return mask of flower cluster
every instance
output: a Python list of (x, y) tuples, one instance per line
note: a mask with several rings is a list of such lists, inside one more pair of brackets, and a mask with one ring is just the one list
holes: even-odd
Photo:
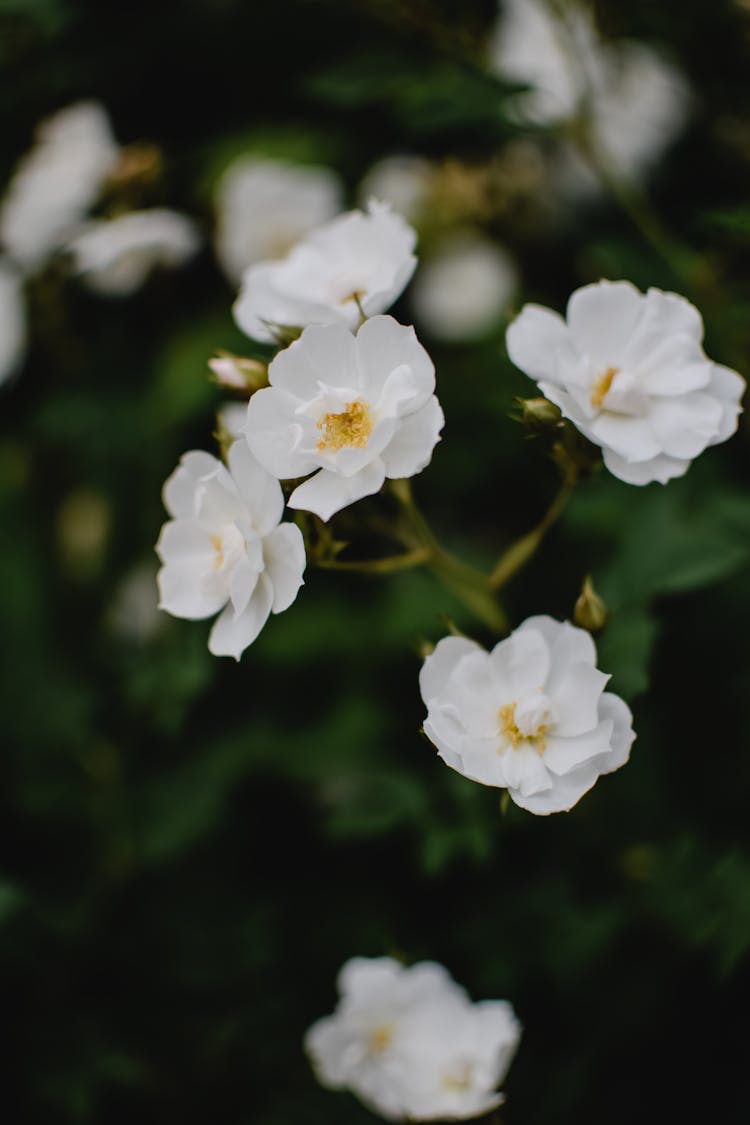
[(504, 1099), (497, 1089), (508, 1069), (520, 1037), (520, 1027), (510, 1005), (504, 1001), (473, 1002), (441, 965), (426, 961), (407, 968), (391, 958), (354, 958), (345, 963), (337, 979), (341, 999), (334, 1015), (319, 1020), (308, 1030), (304, 1043), (321, 1084), (334, 1089), (348, 1089), (374, 1111), (391, 1120), (421, 1121), (472, 1118), (496, 1108)]

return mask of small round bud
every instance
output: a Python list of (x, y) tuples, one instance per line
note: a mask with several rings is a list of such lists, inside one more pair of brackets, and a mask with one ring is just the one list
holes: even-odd
[(522, 423), (536, 431), (540, 431), (556, 427), (561, 419), (561, 411), (557, 406), (543, 397), (538, 397), (530, 399), (525, 399), (518, 397), (516, 401), (520, 409)]
[(575, 604), (573, 619), (575, 624), (593, 633), (602, 629), (606, 622), (608, 614), (605, 603), (595, 590), (590, 576), (586, 576), (584, 580), (581, 593)]
[(212, 372), (217, 383), (227, 388), (245, 392), (251, 392), (268, 385), (267, 365), (263, 362), (222, 352), (219, 356), (209, 360), (208, 365)]

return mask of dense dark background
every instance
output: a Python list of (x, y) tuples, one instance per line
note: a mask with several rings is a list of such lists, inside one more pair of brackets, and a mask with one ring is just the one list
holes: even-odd
[[(2, 1098), (9, 1122), (189, 1125), (364, 1125), (373, 1118), (350, 1097), (319, 1089), (299, 1046), (307, 1025), (334, 1005), (333, 977), (347, 956), (391, 953), (443, 961), (476, 998), (509, 997), (526, 1029), (507, 1083), (507, 1125), (631, 1125), (633, 1119), (746, 1121), (745, 1043), (750, 935), (750, 655), (750, 506), (747, 426), (731, 444), (707, 452), (681, 482), (635, 490), (601, 473), (581, 488), (566, 517), (506, 596), (513, 623), (536, 611), (568, 616), (589, 569), (614, 612), (600, 643), (601, 663), (633, 707), (638, 738), (629, 766), (601, 783), (568, 815), (534, 818), (445, 769), (418, 731), (423, 713), (417, 689), (418, 645), (445, 632), (445, 615), (476, 631), (458, 604), (421, 573), (376, 580), (311, 572), (294, 608), (271, 623), (239, 665), (209, 657), (206, 626), (166, 619), (153, 637), (122, 627), (121, 583), (149, 561), (163, 516), (159, 488), (185, 448), (211, 446), (218, 392), (206, 379), (205, 361), (216, 346), (243, 347), (229, 311), (232, 295), (207, 250), (193, 265), (123, 302), (100, 300), (53, 276), (32, 284), (33, 349), (21, 377), (3, 389), (0, 428), (0, 681), (3, 693), (0, 926), (3, 1019), (11, 1039)], [(260, 135), (336, 166), (352, 189), (374, 159), (396, 150), (485, 161), (510, 137), (501, 84), (480, 70), (481, 45), (495, 15), (493, 3), (165, 1), (114, 7), (91, 0), (4, 0), (0, 5), (0, 170), (7, 178), (41, 117), (83, 96), (106, 104), (120, 142), (153, 139), (167, 154), (162, 199), (211, 223), (211, 181), (228, 155)], [(680, 277), (614, 202), (604, 201), (541, 233), (506, 215), (493, 228), (519, 259), (525, 297), (561, 307), (573, 287), (604, 275), (680, 290), (702, 305), (712, 357), (750, 372), (750, 16), (738, 1), (600, 4), (606, 31), (668, 45), (697, 91), (693, 123), (657, 171), (649, 188), (686, 266)], [(531, 387), (506, 361), (501, 328), (477, 347), (431, 347), (447, 421), (444, 440), (415, 490), (448, 543), (482, 564), (536, 521), (555, 489), (554, 467), (509, 417), (513, 396)]]

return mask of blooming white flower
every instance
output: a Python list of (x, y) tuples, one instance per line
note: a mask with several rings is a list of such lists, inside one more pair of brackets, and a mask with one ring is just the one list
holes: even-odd
[[(608, 45), (601, 41), (589, 10), (571, 3), (562, 14), (544, 0), (506, 0), (493, 43), (493, 64), (504, 77), (521, 82), (531, 87), (513, 99), (520, 119), (546, 126), (568, 121), (586, 107), (596, 145), (619, 172), (635, 179), (642, 175), (684, 127), (691, 99), (685, 77), (655, 50), (643, 44), (624, 40)], [(569, 145), (557, 169), (564, 187), (577, 192), (595, 190), (599, 184), (590, 169)]]
[(217, 412), (217, 418), (220, 426), (233, 440), (244, 439), (248, 408), (246, 402), (229, 402), (221, 405)]
[(120, 151), (113, 137), (105, 110), (96, 102), (81, 102), (63, 109), (41, 123), (37, 130), (35, 147), (20, 161), (0, 210), (0, 238), (10, 255), (24, 272), (32, 272), (42, 266), (51, 253), (61, 246), (71, 231), (95, 202), (107, 177), (116, 164)]
[(306, 556), (300, 529), (290, 523), (279, 523), (283, 509), (283, 495), (279, 483), (258, 465), (243, 440), (230, 446), (227, 468), (210, 454), (196, 450), (187, 453), (164, 487), (164, 504), (174, 518), (163, 526), (156, 549), (163, 566), (159, 573), (160, 608), (177, 617), (200, 620), (223, 610), (211, 629), (208, 647), (213, 654), (238, 657), (256, 638), (270, 613), (280, 613), (292, 604), (302, 583)]
[(257, 261), (284, 257), (303, 236), (321, 224), (331, 220), (342, 208), (342, 187), (338, 177), (330, 168), (303, 166), (256, 156), (246, 155), (235, 159), (223, 173), (217, 186), (215, 199), (217, 213), (216, 252), (222, 267), (230, 280), (239, 283), (246, 268)]
[(354, 329), (360, 319), (360, 309), (368, 316), (383, 312), (397, 299), (411, 277), (416, 265), (416, 258), (413, 253), (416, 237), (414, 230), (385, 204), (372, 200), (366, 212), (354, 211), (342, 215), (313, 232), (281, 260), (253, 265), (245, 272), (240, 293), (232, 309), (238, 326), (250, 336), (265, 342), (275, 341), (273, 325), (296, 326), (341, 322)]
[(433, 364), (413, 331), (386, 315), (366, 320), (355, 337), (341, 324), (307, 327), (299, 339), (277, 355), (268, 369), (269, 387), (257, 391), (250, 400), (245, 433), (251, 449), (265, 469), (282, 480), (316, 474), (296, 488), (289, 499), (289, 506), (314, 512), (324, 520), (352, 502), (379, 491), (385, 478), (405, 478), (418, 473), (428, 464), (445, 418), (434, 394), (435, 378)]
[(331, 1089), (349, 1089), (374, 1111), (391, 1120), (465, 1119), (489, 1112), (504, 1100), (497, 1087), (506, 1074), (520, 1036), (520, 1026), (510, 1005), (503, 1000), (474, 1003), (441, 965), (424, 961), (407, 968), (391, 958), (356, 958), (346, 962), (339, 975), (338, 986), (341, 998), (335, 1013), (316, 1022), (305, 1035), (305, 1046), (320, 1082)]
[(643, 295), (628, 281), (603, 281), (577, 289), (568, 302), (566, 319), (539, 305), (526, 305), (507, 331), (507, 348), (512, 361), (537, 382), (541, 390), (588, 439), (602, 447), (605, 466), (616, 476), (631, 484), (663, 483), (686, 472), (691, 460), (709, 446), (727, 439), (736, 429), (745, 380), (735, 372), (708, 359), (702, 349), (703, 323), (697, 309), (683, 297), (653, 288)]
[(417, 319), (435, 338), (448, 341), (460, 341), (480, 337), (497, 323), (517, 287), (517, 272), (509, 255), (492, 241), (478, 233), (458, 232), (445, 239), (422, 265), (411, 290), (410, 299)]
[(128, 212), (110, 220), (99, 220), (89, 223), (66, 247), (73, 257), (73, 268), (92, 290), (110, 296), (126, 296), (138, 290), (155, 267), (177, 267), (194, 255), (201, 242), (195, 223), (186, 216), (168, 209), (156, 208), (147, 210)]
[(433, 165), (423, 157), (406, 154), (395, 154), (383, 158), (368, 170), (360, 184), (358, 195), (365, 203), (372, 198), (384, 201), (411, 223), (418, 223), (427, 201), (434, 172)]
[(469, 639), (453, 636), (442, 639), (424, 662), (420, 675), (420, 691), (429, 712), (423, 728), (447, 765), (465, 776), (486, 785), (506, 788), (515, 803), (534, 813), (543, 814), (569, 810), (602, 774), (616, 770), (627, 761), (634, 736), (629, 708), (617, 695), (603, 691), (609, 677), (597, 669), (595, 644), (586, 631), (543, 615), (530, 618), (490, 652)]
[(26, 345), (26, 318), (21, 279), (11, 265), (0, 257), (0, 384), (16, 371), (24, 357)]

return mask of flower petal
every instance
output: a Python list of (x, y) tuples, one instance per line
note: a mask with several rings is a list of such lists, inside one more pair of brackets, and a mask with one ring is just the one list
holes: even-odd
[(282, 523), (264, 539), (263, 548), (266, 570), (273, 586), (273, 597), (272, 612), (276, 614), (286, 609), (293, 603), (302, 584), (306, 560), (304, 542), (300, 529), (293, 523)]
[(565, 343), (568, 337), (568, 330), (563, 318), (551, 310), (536, 304), (526, 304), (513, 322), (509, 325), (506, 335), (506, 346), (511, 361), (526, 374), (535, 379), (551, 379), (556, 382), (556, 353)]
[(692, 459), (715, 440), (721, 426), (724, 413), (722, 405), (717, 399), (701, 393), (691, 393), (672, 398), (655, 398), (651, 400), (650, 422), (655, 436), (661, 447), (661, 451), (669, 456), (681, 459)]
[[(509, 637), (497, 644), (490, 654), (490, 660), (503, 686), (504, 694), (507, 688), (507, 702), (515, 701), (544, 687), (550, 670), (550, 656), (549, 649), (542, 634), (532, 628), (524, 627), (517, 630)], [(506, 702), (505, 697), (497, 703)]]
[(378, 458), (365, 466), (356, 474), (346, 477), (327, 470), (321, 470), (294, 490), (288, 501), (289, 507), (310, 511), (326, 522), (334, 514), (343, 508), (356, 501), (379, 491), (385, 479), (385, 468), (382, 459)]
[(244, 438), (233, 443), (229, 450), (228, 459), (229, 468), (237, 486), (240, 495), (252, 517), (253, 528), (261, 536), (265, 536), (279, 524), (284, 506), (283, 492), (277, 478), (266, 471), (253, 455)]
[(723, 411), (717, 434), (711, 444), (715, 444), (729, 438), (737, 429), (739, 415), (742, 410), (741, 401), (746, 389), (745, 379), (734, 370), (714, 363), (709, 391), (722, 403)]
[(594, 729), (597, 725), (599, 718), (598, 708), (603, 691), (610, 677), (588, 663), (560, 663), (554, 664), (545, 690), (552, 701), (555, 720), (555, 733), (565, 738), (581, 735)]
[(166, 522), (163, 526), (155, 549), (162, 562), (179, 564), (189, 561), (199, 567), (210, 570), (213, 564), (215, 552), (206, 533), (194, 519), (178, 519)]
[(612, 719), (605, 719), (596, 725), (594, 729), (582, 734), (570, 737), (559, 737), (556, 732), (548, 736), (544, 756), (544, 760), (549, 770), (557, 776), (564, 776), (576, 770), (586, 763), (590, 763), (592, 768), (596, 765), (597, 773), (603, 772), (602, 762), (610, 750), (613, 725)]
[(159, 608), (176, 617), (193, 620), (202, 619), (213, 615), (224, 606), (227, 600), (227, 592), (221, 583), (214, 579), (209, 570), (207, 575), (202, 565), (192, 559), (181, 563), (169, 563), (160, 569), (157, 578), (160, 597)]
[(304, 425), (315, 426), (312, 422), (295, 414), (297, 400), (287, 392), (273, 387), (258, 390), (250, 399), (246, 429), (246, 440), (251, 451), (265, 469), (279, 479), (290, 479), (307, 475), (317, 467), (317, 459), (310, 454), (297, 449), (304, 436)]
[(191, 517), (195, 515), (194, 502), (196, 485), (198, 481), (216, 471), (220, 463), (215, 457), (203, 451), (194, 450), (184, 454), (178, 466), (165, 483), (162, 494), (164, 504), (170, 514), (176, 517)]
[(595, 365), (600, 364), (606, 367), (620, 361), (640, 315), (644, 298), (636, 287), (625, 281), (601, 281), (581, 288), (572, 294), (567, 307), (567, 324), (574, 342), (581, 351), (589, 355)]
[(681, 460), (662, 454), (642, 462), (630, 462), (606, 447), (603, 451), (603, 461), (608, 470), (619, 479), (629, 484), (644, 485), (654, 482), (665, 484), (668, 480), (684, 475), (690, 464), (690, 460)]
[(434, 366), (427, 352), (418, 340), (413, 327), (401, 325), (392, 316), (372, 316), (362, 325), (357, 334), (357, 355), (363, 392), (371, 403), (376, 404), (390, 375), (399, 367), (408, 366), (416, 397), (413, 404), (415, 410), (426, 401), (435, 390), (435, 375)]
[(423, 701), (428, 705), (430, 700), (442, 693), (448, 680), (455, 670), (459, 661), (467, 655), (482, 651), (481, 646), (465, 637), (449, 636), (440, 640), (431, 654), (426, 657), (419, 674), (419, 685)]
[(601, 720), (612, 721), (613, 727), (610, 737), (611, 750), (602, 761), (601, 773), (609, 773), (619, 768), (628, 761), (631, 747), (636, 736), (632, 728), (632, 713), (626, 703), (618, 696), (613, 693), (604, 693), (600, 701), (599, 712)]
[(266, 575), (262, 573), (244, 612), (236, 616), (233, 607), (229, 604), (217, 619), (210, 633), (208, 645), (211, 654), (219, 656), (230, 656), (238, 660), (246, 648), (255, 640), (269, 616), (273, 597), (271, 583)]
[(434, 447), (440, 439), (440, 433), (444, 424), (444, 415), (436, 396), (432, 396), (422, 408), (402, 420), (394, 436), (383, 452), (382, 457), (385, 464), (386, 476), (390, 479), (410, 477), (420, 472), (430, 463)]
[(599, 775), (596, 768), (585, 765), (574, 771), (556, 779), (554, 784), (549, 790), (525, 796), (518, 790), (509, 790), (510, 795), (516, 804), (537, 815), (547, 815), (558, 812), (569, 811), (588, 790), (593, 787)]
[(327, 324), (307, 326), (299, 338), (278, 354), (269, 366), (269, 381), (272, 386), (284, 390), (304, 402), (318, 395), (320, 381), (332, 387), (357, 387), (359, 374), (356, 355), (357, 349), (355, 338), (344, 324)]

